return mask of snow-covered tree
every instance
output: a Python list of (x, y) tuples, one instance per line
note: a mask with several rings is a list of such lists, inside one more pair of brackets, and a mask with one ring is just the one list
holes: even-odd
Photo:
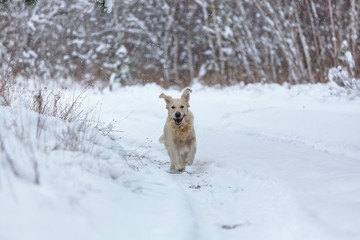
[(115, 84), (128, 85), (132, 85), (133, 83), (131, 75), (131, 61), (128, 55), (128, 53), (126, 47), (120, 43), (115, 53), (114, 59), (112, 61), (111, 65), (114, 70), (110, 77), (110, 90), (113, 90), (112, 89)]

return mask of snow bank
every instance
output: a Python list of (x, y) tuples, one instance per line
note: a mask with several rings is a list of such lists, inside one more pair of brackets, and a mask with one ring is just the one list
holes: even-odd
[(83, 210), (77, 207), (85, 196), (97, 191), (98, 181), (114, 181), (124, 174), (124, 170), (129, 168), (123, 148), (113, 139), (113, 135), (104, 131), (106, 129), (94, 124), (94, 119), (88, 119), (84, 118), (77, 121), (69, 122), (57, 118), (39, 114), (31, 110), (28, 103), (29, 99), (20, 98), (9, 107), (0, 106), (0, 210), (3, 216), (0, 221), (0, 239), (44, 239), (48, 238), (67, 239), (80, 235), (85, 235), (84, 224), (87, 220), (84, 214), (80, 214)]

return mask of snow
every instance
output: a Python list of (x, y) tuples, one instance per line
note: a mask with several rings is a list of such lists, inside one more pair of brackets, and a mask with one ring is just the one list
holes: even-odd
[(230, 27), (226, 26), (223, 34), (225, 36), (228, 38), (233, 38), (234, 35), (232, 29)]
[(353, 57), (351, 52), (350, 51), (346, 51), (344, 57), (346, 60), (346, 62), (351, 70), (353, 70), (355, 67), (355, 61)]
[(104, 0), (105, 2), (105, 8), (108, 13), (112, 12), (113, 4), (113, 0)]
[[(332, 83), (325, 85), (303, 85), (292, 87), (273, 85), (253, 85), (222, 88), (211, 88), (196, 84), (192, 88), (190, 103), (195, 119), (198, 148), (194, 164), (181, 174), (169, 174), (169, 158), (163, 146), (158, 141), (167, 115), (164, 100), (157, 98), (162, 92), (178, 98), (182, 93), (174, 89), (165, 90), (153, 84), (118, 88), (112, 92), (107, 90), (90, 92), (84, 103), (89, 106), (101, 103), (100, 121), (113, 122), (111, 128), (115, 129), (110, 138), (91, 128), (83, 130), (79, 144), (85, 146), (90, 145), (87, 151), (71, 151), (65, 147), (54, 148), (62, 140), (58, 138), (67, 129), (78, 130), (78, 123), (67, 123), (55, 118), (46, 118), (42, 138), (36, 138), (37, 114), (32, 112), (20, 101), (11, 108), (0, 106), (0, 147), (6, 143), (16, 163), (27, 160), (27, 149), (32, 148), (39, 167), (40, 185), (32, 183), (31, 166), (23, 165), (26, 178), (18, 178), (13, 175), (4, 161), (4, 151), (0, 155), (0, 239), (221, 239), (334, 239), (360, 239), (360, 124), (360, 97), (350, 97), (339, 87)], [(14, 126), (13, 121), (30, 129), (24, 138), (17, 138), (23, 128)], [(38, 147), (47, 145), (47, 151)]]

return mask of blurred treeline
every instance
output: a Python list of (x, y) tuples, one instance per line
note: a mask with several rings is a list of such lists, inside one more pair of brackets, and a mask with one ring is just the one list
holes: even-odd
[(348, 79), (358, 79), (360, 72), (359, 64), (360, 56), (360, 0), (114, 0), (111, 12), (88, 0), (69, 1), (65, 0), (48, 1), (40, 0), (35, 4), (27, 5), (19, 1), (10, 1), (0, 4), (0, 69), (14, 76), (35, 77), (47, 79), (71, 78), (80, 81), (120, 82), (124, 84), (155, 82), (166, 87), (173, 85), (184, 86), (195, 80), (210, 85), (218, 84), (225, 85), (241, 82), (248, 83), (282, 83), (287, 82), (291, 84), (326, 82), (335, 74), (330, 71), (345, 72)]

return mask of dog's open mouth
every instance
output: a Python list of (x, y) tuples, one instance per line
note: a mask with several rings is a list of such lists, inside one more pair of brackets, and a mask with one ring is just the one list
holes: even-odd
[(177, 126), (180, 126), (182, 123), (183, 118), (173, 118), (174, 121)]

